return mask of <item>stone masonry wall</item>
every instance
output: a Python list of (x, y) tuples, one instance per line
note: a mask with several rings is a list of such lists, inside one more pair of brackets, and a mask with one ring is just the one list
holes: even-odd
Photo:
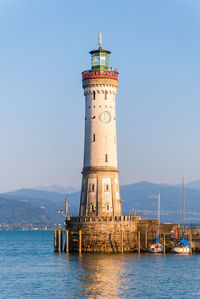
[(137, 223), (138, 219), (134, 216), (120, 216), (118, 217), (103, 217), (99, 218), (95, 217), (77, 217), (66, 222), (66, 226), (69, 231), (69, 251), (78, 251), (79, 241), (79, 229), (82, 233), (82, 252), (113, 252), (117, 253), (122, 251), (122, 238), (123, 240), (123, 252), (131, 252), (138, 249), (136, 248), (137, 241)]
[[(148, 251), (151, 245), (156, 241), (157, 238), (158, 220), (140, 220), (139, 217), (133, 216), (117, 216), (113, 217), (68, 217), (66, 220), (66, 228), (69, 232), (69, 251), (74, 252), (79, 252), (79, 230), (81, 230), (81, 248), (82, 252), (94, 252), (117, 253), (124, 252), (136, 252), (139, 248), (141, 252)], [(166, 240), (180, 239), (182, 236), (182, 231), (178, 224), (160, 224), (160, 234), (162, 239), (165, 233)], [(192, 247), (200, 250), (200, 231), (197, 229), (185, 229), (185, 235), (187, 240), (191, 242)]]

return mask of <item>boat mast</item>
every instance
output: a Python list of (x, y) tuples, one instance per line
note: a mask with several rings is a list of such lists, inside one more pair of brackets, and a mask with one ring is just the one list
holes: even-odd
[(184, 177), (182, 177), (182, 230), (184, 233)]
[(158, 237), (160, 234), (160, 190), (158, 193)]

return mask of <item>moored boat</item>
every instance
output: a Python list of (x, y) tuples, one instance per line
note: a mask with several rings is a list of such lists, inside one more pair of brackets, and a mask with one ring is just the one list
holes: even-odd
[(188, 254), (192, 253), (192, 250), (190, 246), (190, 244), (185, 238), (184, 233), (183, 231), (183, 235), (181, 240), (177, 242), (173, 248), (172, 247), (172, 252), (178, 254)]
[(156, 243), (152, 244), (150, 247), (150, 252), (153, 253), (164, 253), (164, 247), (161, 243), (160, 245), (160, 192), (158, 192), (158, 196), (154, 197), (158, 199), (158, 229), (157, 233), (158, 237)]
[(184, 198), (184, 177), (182, 177), (182, 227), (183, 231), (182, 235), (182, 239), (176, 242), (174, 247), (172, 249), (172, 253), (181, 254), (188, 254), (192, 253), (192, 249), (189, 242), (185, 239), (184, 230)]
[(161, 243), (160, 245), (160, 237), (158, 237), (156, 243), (152, 244), (150, 247), (150, 252), (153, 253), (163, 253), (164, 251), (164, 247)]

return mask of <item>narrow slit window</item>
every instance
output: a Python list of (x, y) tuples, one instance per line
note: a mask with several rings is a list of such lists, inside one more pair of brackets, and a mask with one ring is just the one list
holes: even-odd
[(95, 134), (93, 134), (93, 136), (92, 141), (95, 142)]
[(95, 190), (95, 185), (93, 184), (89, 184), (89, 192), (94, 192)]
[(105, 100), (107, 100), (108, 91), (105, 91)]
[(107, 203), (107, 211), (109, 211), (109, 205)]
[(94, 90), (93, 92), (93, 100), (95, 100), (95, 99), (96, 94)]
[(108, 156), (109, 155), (105, 154), (105, 162), (108, 162)]

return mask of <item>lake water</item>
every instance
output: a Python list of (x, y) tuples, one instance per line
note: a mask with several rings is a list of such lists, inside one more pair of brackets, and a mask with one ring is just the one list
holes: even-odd
[(109, 254), (98, 255), (94, 254), (71, 254), (67, 255), (63, 253), (60, 255), (53, 253), (53, 231), (0, 231), (0, 298), (77, 298), (200, 298), (200, 255), (185, 256), (165, 255), (135, 254), (123, 255), (119, 254), (115, 255)]

